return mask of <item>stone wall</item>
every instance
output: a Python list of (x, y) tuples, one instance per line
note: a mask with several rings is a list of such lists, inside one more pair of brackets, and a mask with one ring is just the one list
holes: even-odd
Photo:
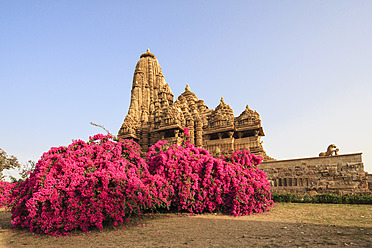
[(364, 166), (362, 160), (362, 153), (355, 153), (335, 156), (323, 157), (316, 157), (296, 159), (263, 162), (259, 167), (266, 173), (272, 185), (272, 192), (279, 193), (313, 194), (320, 193), (351, 194), (372, 194), (371, 188), (370, 175), (364, 171)]

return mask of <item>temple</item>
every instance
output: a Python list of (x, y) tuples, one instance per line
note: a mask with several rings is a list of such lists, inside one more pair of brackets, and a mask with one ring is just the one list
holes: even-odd
[(233, 111), (229, 105), (225, 103), (222, 97), (220, 103), (215, 109), (210, 109), (205, 105), (204, 101), (199, 99), (191, 90), (188, 84), (183, 92), (174, 102), (174, 96), (169, 86), (166, 82), (160, 66), (156, 57), (148, 49), (147, 52), (142, 54), (136, 66), (133, 79), (131, 94), (131, 98), (129, 110), (118, 133), (118, 137), (123, 138), (132, 139), (138, 142), (145, 151), (159, 140), (167, 140), (169, 145), (176, 144), (181, 144), (184, 128), (189, 127), (190, 141), (198, 147), (202, 147), (213, 153), (220, 152), (230, 153), (237, 149), (246, 149), (262, 157), (266, 161), (275, 160), (268, 156), (264, 150), (262, 145), (261, 136), (265, 136), (261, 123), (260, 117), (258, 113), (250, 109), (248, 105), (244, 111), (237, 117), (234, 117)]

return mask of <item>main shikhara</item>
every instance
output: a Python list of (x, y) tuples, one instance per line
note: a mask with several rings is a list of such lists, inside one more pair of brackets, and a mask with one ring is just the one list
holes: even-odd
[(198, 147), (202, 147), (212, 152), (225, 152), (230, 153), (237, 149), (241, 150), (246, 149), (260, 156), (266, 161), (274, 160), (264, 151), (260, 138), (264, 135), (259, 114), (255, 111), (251, 110), (248, 105), (244, 111), (237, 117), (234, 117), (233, 111), (229, 105), (225, 103), (222, 97), (220, 103), (214, 110), (208, 108), (205, 104), (203, 100), (199, 100), (197, 96), (191, 91), (189, 85), (187, 85), (184, 92), (174, 102), (174, 96), (169, 86), (166, 82), (160, 66), (156, 57), (149, 50), (141, 55), (135, 69), (131, 93), (131, 100), (129, 110), (118, 133), (118, 137), (123, 138), (132, 139), (139, 143), (145, 151), (159, 140), (167, 140), (169, 145), (182, 143), (182, 131), (185, 127), (189, 127), (190, 141)]

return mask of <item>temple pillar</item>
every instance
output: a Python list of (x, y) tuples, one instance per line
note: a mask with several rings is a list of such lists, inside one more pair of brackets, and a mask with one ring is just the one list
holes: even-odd
[(144, 126), (143, 124), (142, 131), (142, 145), (143, 151), (147, 151), (149, 146), (149, 129), (147, 124), (145, 124)]
[(195, 144), (194, 130), (194, 126), (190, 126), (189, 129), (190, 138), (189, 136), (190, 139), (190, 142), (193, 144)]
[(195, 145), (198, 147), (202, 147), (203, 141), (202, 132), (203, 134), (202, 125), (201, 121), (198, 121), (196, 124), (196, 128), (195, 132), (196, 134)]
[(190, 143), (195, 144), (194, 129), (194, 121), (195, 120), (191, 119), (189, 121), (189, 134), (190, 138), (189, 136)]
[(233, 131), (229, 131), (231, 132), (228, 132), (229, 138), (233, 138), (234, 131), (233, 133)]

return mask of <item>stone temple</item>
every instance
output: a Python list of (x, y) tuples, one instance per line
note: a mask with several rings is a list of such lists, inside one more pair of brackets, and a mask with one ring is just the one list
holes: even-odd
[(174, 102), (174, 96), (169, 86), (166, 82), (160, 66), (156, 57), (148, 49), (147, 52), (142, 54), (136, 66), (133, 79), (131, 94), (131, 98), (129, 110), (118, 133), (118, 137), (128, 139), (132, 139), (139, 143), (146, 152), (150, 146), (161, 140), (167, 140), (169, 145), (182, 143), (183, 131), (185, 127), (189, 127), (190, 141), (198, 147), (202, 147), (213, 153), (218, 152), (223, 152), (230, 153), (237, 149), (246, 149), (264, 158), (264, 162), (274, 160), (267, 155), (262, 145), (260, 139), (264, 134), (259, 114), (255, 111), (251, 110), (248, 105), (244, 111), (237, 117), (235, 117), (233, 111), (229, 105), (225, 103), (222, 97), (220, 103), (215, 109), (210, 109), (205, 105), (204, 101), (199, 99), (191, 90), (188, 84), (183, 92)]
[[(230, 153), (237, 149), (246, 149), (262, 157), (265, 161), (258, 166), (266, 173), (271, 184), (272, 192), (278, 193), (313, 194), (324, 193), (347, 194), (372, 194), (372, 175), (365, 172), (361, 153), (339, 155), (337, 149), (320, 157), (316, 157), (282, 160), (275, 160), (267, 155), (260, 140), (264, 134), (259, 114), (248, 107), (236, 118), (232, 110), (222, 97), (219, 105), (214, 109), (210, 109), (193, 93), (188, 85), (183, 93), (174, 101), (174, 96), (169, 86), (166, 82), (160, 66), (154, 54), (148, 50), (141, 55), (135, 69), (132, 85), (130, 107), (118, 134), (119, 138), (133, 139), (141, 145), (144, 152), (159, 140), (167, 140), (169, 144), (181, 144), (183, 140), (183, 131), (185, 127), (189, 128), (190, 139), (196, 146), (205, 148), (213, 153), (220, 152)], [(328, 147), (335, 148), (335, 144)]]

